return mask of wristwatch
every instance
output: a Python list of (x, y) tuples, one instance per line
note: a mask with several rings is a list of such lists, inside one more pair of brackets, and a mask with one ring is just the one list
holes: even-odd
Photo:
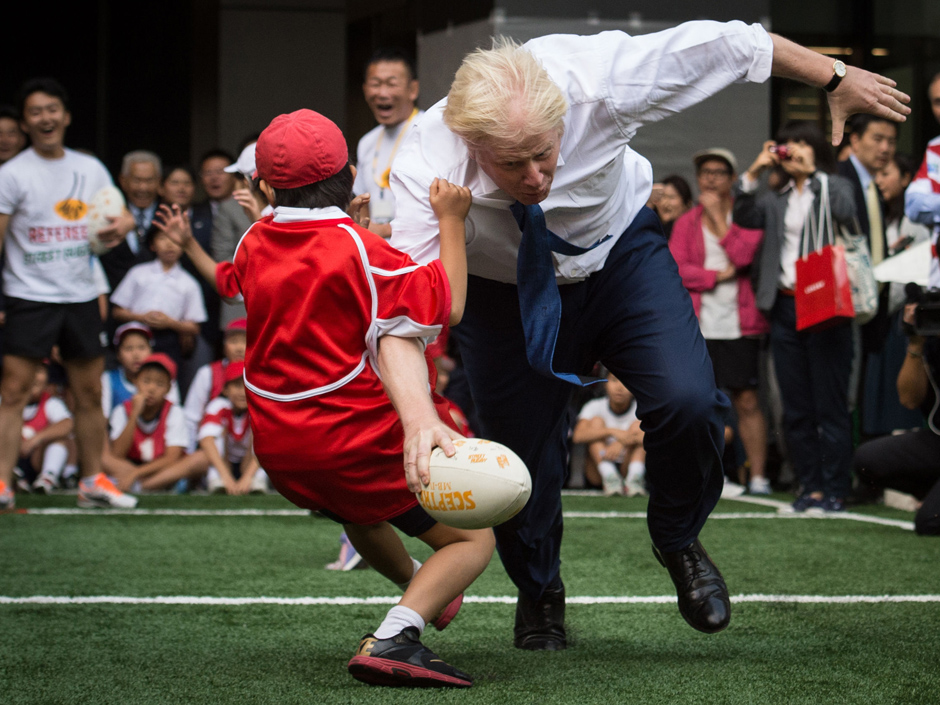
[(843, 61), (839, 60), (835, 60), (833, 66), (833, 76), (829, 83), (824, 88), (824, 90), (831, 93), (836, 89), (846, 74), (847, 69)]

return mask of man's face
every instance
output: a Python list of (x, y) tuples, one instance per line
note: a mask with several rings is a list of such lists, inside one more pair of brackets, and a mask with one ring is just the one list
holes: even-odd
[(929, 101), (934, 115), (937, 121), (940, 122), (940, 79), (936, 79), (930, 86), (928, 90)]
[(698, 189), (700, 193), (713, 192), (722, 197), (730, 196), (731, 190), (734, 180), (734, 173), (729, 164), (721, 159), (707, 159), (699, 165), (697, 172)]
[(121, 174), (120, 179), (120, 184), (131, 204), (138, 208), (147, 208), (156, 200), (159, 187), (159, 176), (156, 165), (152, 162), (142, 161), (132, 163), (127, 174)]
[(556, 129), (525, 139), (522, 143), (512, 147), (480, 147), (470, 148), (471, 155), (486, 175), (490, 177), (499, 188), (524, 205), (535, 205), (548, 197), (557, 165), (562, 130)]
[(11, 117), (4, 117), (0, 119), (0, 164), (4, 163), (19, 153), (25, 145), (26, 137), (20, 128), (16, 120)]
[(411, 79), (408, 68), (403, 61), (381, 61), (372, 64), (368, 67), (363, 89), (365, 99), (377, 122), (386, 126), (395, 126), (408, 119), (413, 111), (418, 94), (419, 86), (418, 81)]
[(880, 121), (870, 123), (864, 133), (851, 136), (851, 143), (856, 156), (864, 167), (873, 175), (885, 167), (893, 157), (896, 149), (897, 131), (896, 124)]
[(232, 175), (225, 172), (224, 168), (232, 163), (224, 157), (210, 157), (204, 161), (201, 167), (200, 175), (203, 187), (208, 197), (216, 201), (223, 200), (229, 197), (234, 189), (234, 179)]
[(21, 128), (31, 140), (32, 145), (38, 152), (48, 155), (56, 155), (63, 149), (65, 132), (71, 121), (71, 115), (66, 109), (61, 99), (42, 92), (35, 92), (26, 98), (24, 105), (24, 112), (21, 124)]

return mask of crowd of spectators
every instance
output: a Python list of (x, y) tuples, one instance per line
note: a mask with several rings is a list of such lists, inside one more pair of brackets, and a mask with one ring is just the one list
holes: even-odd
[[(897, 124), (869, 116), (856, 116), (841, 163), (816, 125), (787, 123), (740, 174), (736, 156), (725, 148), (710, 148), (693, 155), (698, 195), (681, 176), (671, 175), (655, 184), (648, 204), (659, 216), (683, 282), (690, 293), (718, 383), (731, 399), (726, 460), (728, 483), (739, 482), (752, 494), (767, 494), (788, 484), (778, 465), (768, 466), (768, 444), (793, 467), (794, 510), (842, 511), (854, 497), (895, 485), (923, 499), (937, 494), (936, 429), (917, 410), (936, 414), (936, 342), (901, 327), (913, 317), (902, 282), (882, 287), (877, 317), (863, 326), (845, 324), (806, 334), (795, 329), (794, 274), (806, 222), (816, 211), (825, 187), (835, 225), (867, 236), (873, 265), (936, 235), (938, 182), (927, 164), (940, 153), (934, 142), (919, 173), (913, 157), (896, 152)], [(80, 430), (89, 394), (75, 383), (74, 350), (58, 336), (51, 357), (18, 372), (18, 389), (4, 375), (4, 402), (24, 419), (14, 472), (17, 491), (53, 492), (93, 477), (105, 494), (84, 490), (89, 506), (132, 506), (131, 492), (198, 488), (233, 493), (266, 491), (265, 475), (252, 454), (242, 374), (246, 343), (243, 304), (221, 300), (176, 244), (155, 223), (160, 204), (177, 205), (187, 214), (195, 240), (218, 261), (230, 260), (245, 229), (271, 211), (254, 179), (254, 134), (240, 144), (238, 160), (222, 148), (208, 151), (196, 164), (165, 167), (159, 155), (142, 149), (125, 154), (117, 180), (127, 203), (126, 213), (113, 220), (115, 243), (92, 264), (90, 286), (107, 331), (106, 370), (101, 376), (101, 415), (109, 420), (97, 465), (89, 469), (81, 445), (103, 425)], [(421, 119), (413, 64), (399, 52), (378, 52), (366, 69), (363, 91), (379, 125), (360, 141), (355, 191), (372, 214), (372, 229), (387, 237), (395, 209), (388, 186), (389, 171), (403, 135)], [(22, 175), (27, 159), (75, 159), (61, 143), (70, 119), (65, 89), (48, 79), (25, 89), (18, 104), (0, 108), (0, 165), (0, 214), (12, 233), (29, 188)], [(643, 434), (629, 390), (610, 375), (605, 389), (578, 411), (571, 441), (588, 446), (585, 479), (609, 495), (644, 494)], [(462, 386), (459, 349), (438, 345), (437, 371), (453, 380), (454, 415), (473, 433), (473, 404)], [(924, 446), (908, 475), (896, 481), (884, 461), (904, 431)], [(23, 297), (23, 247), (14, 248), (7, 233), (4, 292), (16, 301)], [(25, 117), (35, 95), (60, 102), (60, 122)], [(95, 196), (82, 181), (83, 191), (55, 195), (56, 209), (71, 198), (86, 204)], [(940, 75), (930, 85), (930, 98), (940, 121)], [(50, 128), (60, 132), (59, 152), (42, 149)], [(858, 415), (864, 446), (854, 452), (852, 413)], [(936, 506), (932, 518), (918, 517), (919, 531), (937, 533)], [(783, 418), (774, 420), (768, 395), (778, 388)], [(94, 158), (84, 157), (102, 186), (110, 180)], [(0, 508), (13, 507), (11, 487), (0, 485)], [(0, 309), (0, 346), (6, 333), (6, 309)], [(21, 342), (3, 360), (24, 356)]]

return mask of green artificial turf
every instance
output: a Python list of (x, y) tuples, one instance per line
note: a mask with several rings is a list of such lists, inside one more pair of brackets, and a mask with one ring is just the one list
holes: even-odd
[[(0, 604), (0, 703), (468, 703), (865, 703), (932, 704), (940, 702), (940, 603), (812, 604), (751, 602), (734, 604), (732, 625), (719, 635), (700, 635), (685, 624), (673, 604), (569, 604), (568, 611), (569, 650), (557, 653), (526, 653), (511, 647), (513, 604), (468, 603), (446, 632), (426, 631), (425, 644), (476, 678), (475, 686), (465, 692), (373, 689), (350, 678), (344, 669), (361, 636), (379, 623), (388, 605), (84, 605)], [(371, 570), (336, 573), (322, 568), (337, 555), (339, 528), (327, 520), (304, 516), (102, 516), (0, 515), (0, 597), (57, 596), (359, 597), (396, 595), (396, 588)], [(715, 519), (709, 522), (701, 538), (724, 573), (732, 595), (900, 595), (940, 593), (940, 541), (897, 528), (840, 519)], [(567, 518), (562, 570), (569, 597), (673, 595), (668, 576), (653, 558), (643, 518)], [(247, 498), (151, 496), (142, 498), (141, 509), (291, 509), (278, 497)], [(566, 512), (643, 512), (645, 500), (565, 497)], [(475, 596), (511, 596), (515, 593), (497, 558), (466, 594)], [(74, 507), (74, 496), (18, 497), (19, 507)], [(773, 512), (764, 507), (723, 500), (716, 513)], [(910, 520), (903, 512), (879, 509), (871, 514)], [(413, 554), (423, 559), (428, 549), (409, 539)]]

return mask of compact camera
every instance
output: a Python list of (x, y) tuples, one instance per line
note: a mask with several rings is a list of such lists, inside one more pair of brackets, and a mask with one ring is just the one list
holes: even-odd
[(940, 336), (940, 290), (935, 289), (924, 292), (915, 284), (907, 284), (906, 289), (908, 303), (916, 303), (913, 327), (903, 323), (907, 335), (914, 334), (922, 336)]
[(770, 151), (778, 156), (779, 160), (786, 160), (790, 159), (792, 155), (788, 146), (784, 144), (770, 146)]

